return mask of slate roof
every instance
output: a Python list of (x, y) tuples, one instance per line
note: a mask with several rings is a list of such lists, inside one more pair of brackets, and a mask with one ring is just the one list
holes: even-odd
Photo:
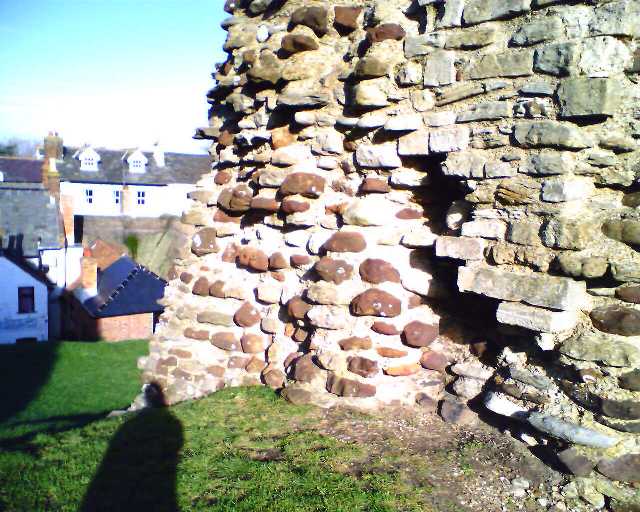
[(42, 171), (43, 161), (35, 159), (7, 157), (0, 157), (0, 170), (3, 174), (3, 181), (10, 183), (42, 183)]
[(131, 151), (120, 150), (94, 149), (101, 156), (97, 171), (80, 171), (80, 160), (72, 156), (79, 150), (76, 148), (64, 148), (64, 160), (56, 165), (62, 181), (118, 184), (122, 183), (131, 184), (163, 185), (172, 184), (194, 184), (205, 174), (210, 172), (211, 158), (206, 155), (200, 155), (173, 153), (165, 153), (165, 167), (158, 167), (151, 152), (143, 152), (148, 160), (144, 173), (130, 173), (126, 157), (130, 155)]
[(87, 312), (94, 318), (102, 318), (156, 312), (162, 312), (164, 308), (157, 303), (164, 295), (164, 291), (167, 283), (155, 274), (125, 255), (98, 274), (98, 295), (86, 300), (82, 305)]
[(27, 257), (35, 257), (38, 253), (38, 247), (47, 248), (61, 248), (60, 240), (63, 230), (57, 206), (48, 191), (40, 188), (18, 189), (10, 189), (0, 188), (0, 248), (7, 250), (16, 256), (22, 254)]

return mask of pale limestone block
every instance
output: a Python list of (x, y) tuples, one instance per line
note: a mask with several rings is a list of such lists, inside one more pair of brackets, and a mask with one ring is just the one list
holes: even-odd
[(429, 148), (429, 131), (425, 130), (418, 130), (403, 136), (398, 139), (398, 154), (402, 156), (414, 156), (427, 155), (430, 153)]
[(572, 176), (560, 176), (544, 180), (542, 187), (542, 200), (555, 203), (578, 200), (584, 200), (590, 197), (595, 191), (595, 187), (591, 178)]
[(498, 322), (509, 325), (513, 325), (525, 328), (534, 331), (549, 333), (556, 333), (571, 330), (576, 327), (578, 320), (578, 316), (576, 311), (554, 311), (512, 302), (504, 302), (499, 305), (496, 316)]
[(519, 273), (512, 271), (502, 270), (482, 265), (471, 267), (460, 267), (458, 275), (458, 287), (460, 291), (468, 291), (507, 301), (518, 302), (525, 302), (532, 305), (567, 311), (585, 308), (589, 306), (590, 300), (586, 292), (586, 283), (567, 278), (551, 276), (540, 273)]
[(497, 240), (504, 240), (506, 234), (507, 224), (501, 220), (493, 219), (479, 219), (467, 222), (462, 225), (461, 232), (462, 236), (487, 238)]
[(360, 166), (368, 168), (392, 168), (401, 167), (402, 163), (398, 155), (395, 142), (380, 144), (375, 145), (363, 144), (359, 146), (356, 152), (356, 161)]
[(487, 246), (487, 241), (483, 239), (478, 238), (440, 236), (436, 242), (436, 256), (441, 257), (446, 257), (463, 260), (484, 260), (484, 252)]
[(460, 151), (465, 149), (469, 146), (470, 132), (469, 127), (459, 126), (450, 127), (431, 130), (429, 140), (429, 148), (434, 153), (443, 153)]

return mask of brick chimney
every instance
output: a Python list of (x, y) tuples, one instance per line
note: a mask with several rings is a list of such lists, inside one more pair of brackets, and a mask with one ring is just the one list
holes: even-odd
[(97, 260), (91, 256), (91, 251), (85, 247), (81, 261), (81, 279), (80, 284), (86, 297), (92, 297), (97, 295), (97, 273), (98, 271)]
[(49, 191), (52, 196), (59, 200), (60, 196), (60, 176), (57, 170), (56, 162), (57, 160), (53, 158), (45, 159), (45, 165), (48, 161), (47, 171), (46, 184), (45, 184), (43, 179), (43, 184)]
[(165, 154), (158, 141), (154, 145), (153, 156), (155, 163), (157, 167), (161, 168), (165, 167)]
[(57, 161), (62, 161), (63, 157), (63, 140), (57, 133), (49, 132), (44, 141), (44, 156), (42, 170), (42, 181), (43, 187), (49, 190), (51, 195), (59, 201), (60, 196), (60, 177), (57, 168)]
[(60, 198), (60, 211), (61, 211), (64, 229), (64, 234), (68, 245), (73, 245), (75, 242), (75, 235), (74, 231), (75, 227), (74, 222), (74, 198), (70, 195), (62, 195)]
[(137, 198), (135, 196), (135, 192), (131, 189), (129, 185), (124, 185), (122, 190), (121, 209), (123, 215), (127, 216), (131, 215), (135, 208)]
[(63, 139), (57, 134), (59, 133), (50, 132), (44, 139), (44, 157), (46, 161), (52, 158), (56, 160), (63, 160)]

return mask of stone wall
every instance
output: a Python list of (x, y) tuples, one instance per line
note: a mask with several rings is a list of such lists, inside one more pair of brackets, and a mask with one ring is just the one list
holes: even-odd
[(124, 244), (129, 236), (135, 237), (138, 241), (136, 261), (163, 278), (166, 279), (176, 257), (180, 256), (183, 246), (189, 242), (191, 234), (189, 227), (182, 224), (179, 217), (164, 216), (157, 218), (110, 217), (82, 216), (82, 242), (85, 246), (98, 239), (120, 245)]
[(510, 431), (530, 444), (550, 444), (576, 479), (569, 490), (595, 506), (639, 501), (638, 492), (624, 482), (640, 482), (640, 283), (640, 193), (634, 192), (640, 167), (640, 51), (640, 3), (635, 0), (378, 0), (325, 1), (229, 0), (225, 4), (228, 60), (216, 68), (217, 86), (209, 92), (210, 125), (197, 133), (213, 140), (214, 171), (203, 177), (193, 197), (198, 203), (182, 220), (193, 229), (192, 243), (177, 261), (165, 302), (167, 309), (149, 356), (141, 361), (146, 381), (161, 384), (170, 402), (200, 397), (228, 385), (264, 384), (281, 390), (289, 400), (328, 406), (344, 403), (365, 408), (404, 402), (437, 411), (448, 421), (467, 422), (475, 412), (511, 422)]

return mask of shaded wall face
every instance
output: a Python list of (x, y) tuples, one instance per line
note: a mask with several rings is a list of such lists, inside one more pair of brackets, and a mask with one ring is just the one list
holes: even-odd
[(631, 0), (607, 2), (568, 2), (549, 0), (452, 0), (420, 3), (397, 0), (317, 3), (262, 1), (226, 3), (227, 61), (218, 67), (217, 86), (209, 92), (210, 124), (197, 133), (213, 139), (214, 171), (202, 178), (194, 206), (182, 219), (193, 231), (190, 255), (178, 261), (166, 297), (161, 330), (144, 362), (145, 379), (162, 384), (170, 402), (201, 396), (224, 386), (263, 383), (284, 390), (289, 399), (323, 404), (347, 403), (368, 406), (399, 402), (439, 408), (448, 419), (463, 418), (467, 401), (488, 401), (488, 408), (501, 415), (531, 416), (530, 424), (540, 436), (585, 444), (583, 434), (601, 451), (585, 455), (590, 461), (617, 460), (611, 446), (639, 452), (632, 424), (640, 419), (640, 397), (633, 376), (640, 360), (636, 281), (640, 281), (636, 172), (640, 161), (638, 103), (640, 4)]

